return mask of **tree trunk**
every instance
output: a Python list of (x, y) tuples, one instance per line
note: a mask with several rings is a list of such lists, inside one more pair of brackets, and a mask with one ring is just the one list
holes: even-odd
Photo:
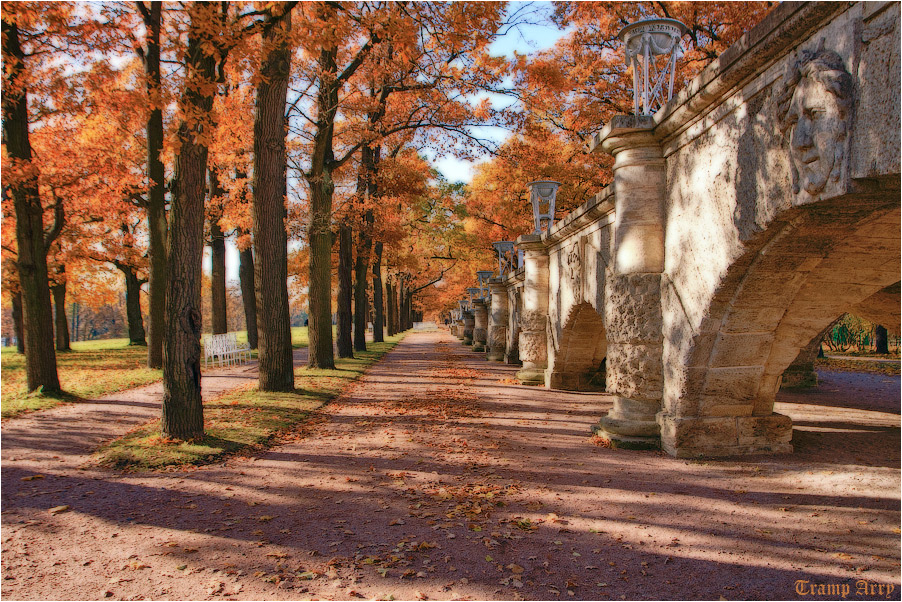
[[(225, 237), (217, 218), (211, 216), (210, 221), (211, 243), (211, 297), (212, 319), (212, 333), (221, 334), (228, 332), (226, 287), (226, 260)], [(210, 186), (215, 189), (214, 196), (218, 196), (222, 193), (218, 188), (218, 181), (212, 169), (210, 171), (211, 181), (216, 182)]]
[(218, 7), (215, 3), (195, 3), (188, 6), (190, 20), (186, 61), (188, 77), (180, 103), (182, 115), (178, 130), (179, 150), (175, 160), (174, 196), (170, 213), (169, 265), (166, 294), (166, 324), (163, 364), (164, 393), (161, 424), (163, 437), (185, 440), (201, 438), (204, 433), (200, 364), (200, 345), (201, 323), (200, 298), (202, 270), (204, 205), (208, 149), (205, 142), (211, 135), (215, 125), (211, 118), (215, 77), (215, 59), (207, 50), (213, 41), (207, 29)]
[(388, 336), (393, 336), (396, 332), (395, 313), (396, 297), (395, 288), (391, 277), (387, 278), (385, 287), (386, 291), (386, 303), (387, 325), (387, 332)]
[(51, 287), (51, 292), (53, 297), (55, 326), (56, 351), (67, 351), (71, 350), (67, 316), (65, 312), (66, 282), (64, 281)]
[(18, 256), (17, 262), (24, 314), (26, 377), (27, 390), (32, 391), (40, 388), (45, 392), (54, 393), (60, 390), (54, 346), (53, 324), (47, 268), (43, 210), (38, 188), (37, 172), (32, 167), (32, 151), (29, 138), (24, 54), (20, 46), (18, 27), (15, 22), (7, 21), (5, 12), (2, 24), (2, 54), (4, 66), (4, 75), (2, 103), (3, 125), (2, 136), (8, 158), (16, 163), (25, 175), (8, 187), (14, 202)]
[(889, 354), (888, 343), (888, 334), (886, 328), (880, 325), (876, 325), (875, 330), (875, 354)]
[(23, 319), (22, 296), (21, 292), (16, 292), (12, 297), (12, 316), (16, 338), (17, 353), (24, 354), (25, 347), (24, 342), (24, 326)]
[(346, 358), (353, 357), (352, 330), (352, 278), (351, 274), (352, 262), (352, 230), (349, 224), (341, 223), (339, 227), (339, 250), (337, 312), (337, 349), (339, 358)]
[(280, 16), (270, 13), (264, 28), (264, 45), (270, 49), (261, 66), (261, 79), (258, 85), (254, 123), (254, 165), (253, 202), (255, 259), (255, 283), (257, 287), (257, 306), (261, 315), (259, 323), (259, 388), (264, 391), (294, 391), (294, 373), (291, 342), (289, 300), (287, 288), (287, 245), (285, 196), (287, 191), (286, 119), (285, 115), (291, 55), (288, 44), (288, 33), (291, 28), (291, 13)]
[(143, 346), (147, 345), (140, 303), (140, 293), (143, 282), (137, 275), (134, 269), (129, 266), (123, 264), (117, 266), (124, 275), (126, 288), (126, 315), (130, 345), (138, 345)]
[(256, 297), (254, 277), (254, 255), (252, 246), (248, 246), (247, 248), (239, 252), (239, 276), (246, 324), (248, 345), (253, 349), (257, 349), (258, 345), (257, 313), (256, 308)]
[(145, 20), (146, 33), (143, 60), (146, 78), (147, 93), (151, 106), (146, 126), (148, 177), (149, 187), (147, 203), (148, 249), (149, 262), (148, 299), (149, 306), (148, 335), (149, 340), (147, 362), (148, 368), (161, 368), (163, 363), (163, 340), (166, 329), (165, 317), (168, 258), (167, 253), (168, 228), (165, 201), (165, 178), (164, 165), (161, 157), (164, 140), (160, 64), (160, 38), (162, 2), (150, 2)]
[(383, 285), (381, 275), (381, 264), (383, 248), (383, 242), (376, 242), (374, 248), (374, 259), (372, 268), (373, 288), (373, 338), (374, 342), (384, 342), (384, 304)]

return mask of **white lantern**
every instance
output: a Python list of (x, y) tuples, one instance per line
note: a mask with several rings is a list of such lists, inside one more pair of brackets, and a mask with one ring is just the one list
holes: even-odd
[[(682, 22), (672, 19), (661, 19), (655, 18), (641, 21), (628, 25), (619, 32), (618, 37), (625, 44), (625, 57), (627, 64), (633, 68), (634, 111), (636, 115), (651, 115), (672, 98), (676, 62), (681, 55), (680, 40), (689, 29)], [(666, 58), (658, 60), (659, 55)]]
[(534, 234), (539, 234), (550, 229), (554, 222), (556, 194), (561, 183), (556, 181), (544, 180), (540, 181), (534, 181), (527, 184), (530, 189), (530, 196), (533, 212), (535, 228)]
[(502, 277), (516, 270), (516, 256), (514, 242), (510, 241), (498, 241), (491, 244), (498, 254), (499, 268), (499, 276)]
[(494, 273), (495, 272), (487, 270), (477, 271), (476, 273), (481, 293), (483, 299), (487, 299), (489, 295), (489, 289), (488, 284), (489, 278), (490, 280)]

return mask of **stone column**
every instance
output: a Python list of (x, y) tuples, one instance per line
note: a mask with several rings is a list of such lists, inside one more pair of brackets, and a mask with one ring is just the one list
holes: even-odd
[(516, 244), (518, 248), (524, 251), (525, 280), (522, 296), (522, 311), (520, 317), (519, 356), (523, 367), (516, 375), (522, 384), (537, 385), (545, 385), (545, 371), (547, 367), (547, 335), (546, 330), (548, 310), (548, 278), (549, 260), (548, 251), (540, 236), (534, 234), (519, 237)]
[(660, 429), (655, 418), (661, 407), (663, 392), (663, 324), (661, 308), (661, 284), (664, 267), (665, 165), (661, 147), (653, 133), (652, 117), (616, 116), (601, 134), (603, 150), (614, 155), (615, 226), (614, 264), (606, 270), (605, 313), (608, 342), (607, 357), (607, 392), (615, 395), (614, 407), (599, 423), (595, 432), (618, 447), (651, 448), (660, 446)]
[(494, 278), (489, 281), (491, 296), (491, 308), (489, 316), (488, 337), (488, 346), (487, 361), (504, 361), (507, 347), (507, 326), (509, 318), (508, 298), (507, 289), (500, 278)]
[(518, 300), (520, 297), (520, 287), (516, 285), (509, 290), (507, 299), (508, 306), (507, 342), (504, 360), (506, 364), (515, 365), (521, 365), (519, 357), (519, 346), (520, 324), (519, 317), (521, 312), (518, 306)]
[(488, 314), (488, 307), (486, 301), (482, 300), (474, 300), (473, 304), (474, 310), (473, 351), (478, 352), (485, 352), (487, 340)]
[(463, 333), (463, 343), (466, 345), (473, 345), (473, 336), (475, 319), (472, 311), (465, 311), (463, 315), (463, 325), (462, 329)]

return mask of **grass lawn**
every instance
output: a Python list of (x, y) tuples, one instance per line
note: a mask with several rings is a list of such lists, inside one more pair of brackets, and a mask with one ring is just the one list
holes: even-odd
[[(149, 384), (162, 378), (162, 370), (152, 370), (146, 367), (146, 346), (128, 346), (128, 338), (73, 342), (72, 351), (57, 353), (58, 373), (64, 393), (57, 395), (46, 395), (40, 392), (26, 393), (25, 356), (18, 354), (14, 347), (4, 347), (0, 356), (0, 384), (2, 388), (2, 399), (0, 403), (0, 415), (4, 418), (11, 418), (32, 411), (50, 408), (65, 402), (94, 398), (107, 394)], [(293, 327), (291, 331), (293, 348), (299, 348), (308, 346), (308, 327)], [(236, 336), (239, 342), (246, 342), (246, 331), (239, 331)]]
[(93, 398), (105, 394), (149, 384), (162, 378), (162, 371), (146, 368), (146, 346), (128, 346), (128, 338), (79, 342), (71, 343), (72, 351), (57, 353), (58, 374), (64, 393), (57, 395), (46, 395), (40, 392), (26, 393), (25, 357), (11, 347), (4, 347), (0, 356), (0, 383), (2, 387), (2, 399), (0, 403), (0, 413), (4, 419), (28, 412), (53, 407), (67, 401)]
[(254, 385), (231, 391), (204, 404), (205, 428), (206, 434), (202, 440), (190, 442), (166, 440), (160, 436), (158, 420), (151, 421), (128, 432), (122, 437), (105, 444), (94, 453), (94, 460), (100, 465), (132, 471), (148, 470), (211, 463), (231, 454), (264, 446), (306, 420), (311, 413), (341, 394), (345, 388), (400, 341), (404, 334), (386, 338), (385, 343), (370, 343), (368, 352), (355, 352), (355, 359), (336, 359), (336, 370), (312, 370), (305, 367), (295, 369), (295, 391), (290, 393), (265, 393), (258, 391)]

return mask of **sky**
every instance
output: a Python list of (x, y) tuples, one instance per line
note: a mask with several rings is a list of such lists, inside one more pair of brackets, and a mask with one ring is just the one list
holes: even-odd
[[(514, 53), (527, 54), (551, 48), (566, 32), (559, 29), (548, 21), (546, 25), (525, 25), (498, 38), (490, 47), (492, 55), (502, 55), (512, 58)], [(461, 160), (452, 156), (438, 157), (429, 157), (436, 167), (448, 181), (469, 183), (473, 175), (473, 163)], [(499, 143), (509, 134), (500, 128), (480, 127), (475, 129), (482, 135)], [(511, 104), (509, 99), (496, 95), (490, 99), (497, 108)], [(550, 2), (537, 2), (533, 4), (542, 9), (546, 9), (550, 13), (551, 9)]]

